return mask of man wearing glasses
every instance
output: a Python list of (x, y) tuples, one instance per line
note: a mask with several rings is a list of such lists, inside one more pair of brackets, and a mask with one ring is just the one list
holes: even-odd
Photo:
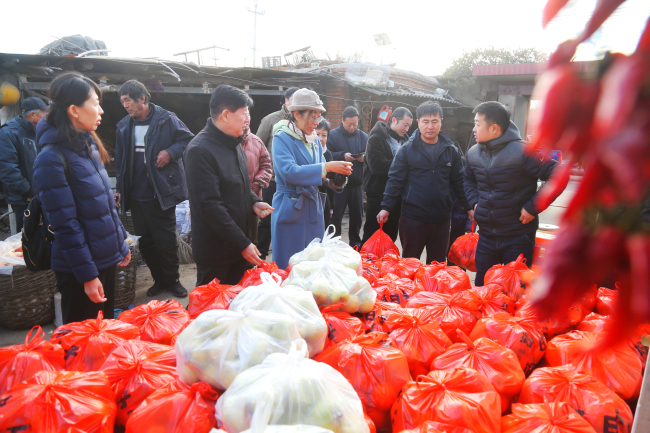
[(327, 145), (335, 161), (347, 161), (353, 163), (353, 171), (341, 193), (334, 196), (334, 210), (332, 221), (336, 229), (336, 236), (341, 235), (341, 223), (346, 207), (349, 207), (349, 242), (351, 246), (361, 246), (361, 239), (359, 233), (362, 225), (363, 213), (363, 174), (364, 156), (369, 135), (358, 129), (359, 119), (359, 113), (355, 107), (349, 106), (344, 109), (342, 116), (342, 125), (331, 131)]

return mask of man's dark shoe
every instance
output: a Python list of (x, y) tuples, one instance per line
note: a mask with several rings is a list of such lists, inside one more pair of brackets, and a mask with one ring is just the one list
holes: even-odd
[(173, 283), (167, 288), (174, 296), (179, 298), (183, 298), (187, 296), (187, 291), (184, 287), (180, 282), (178, 279), (177, 281)]
[(147, 292), (147, 296), (151, 297), (156, 296), (162, 293), (163, 291), (163, 286), (157, 282), (153, 282), (155, 283), (149, 288)]

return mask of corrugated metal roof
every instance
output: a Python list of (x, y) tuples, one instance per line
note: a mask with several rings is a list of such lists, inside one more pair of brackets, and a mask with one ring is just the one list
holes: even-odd
[(435, 93), (419, 89), (417, 90), (412, 88), (408, 89), (400, 88), (395, 89), (387, 88), (368, 87), (360, 86), (355, 86), (355, 88), (361, 89), (373, 94), (383, 96), (387, 95), (401, 97), (414, 97), (422, 99), (431, 99), (443, 102), (460, 107), (472, 108), (458, 101), (451, 99), (449, 99)]

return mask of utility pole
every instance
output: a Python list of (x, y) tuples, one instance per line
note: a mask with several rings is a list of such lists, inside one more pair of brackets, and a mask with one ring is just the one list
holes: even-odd
[(256, 44), (256, 31), (257, 15), (265, 15), (265, 11), (258, 12), (258, 4), (257, 0), (254, 0), (254, 7), (251, 11), (251, 9), (247, 7), (247, 11), (253, 13), (254, 15), (254, 34), (253, 55), (253, 67), (255, 67), (256, 51), (257, 53)]

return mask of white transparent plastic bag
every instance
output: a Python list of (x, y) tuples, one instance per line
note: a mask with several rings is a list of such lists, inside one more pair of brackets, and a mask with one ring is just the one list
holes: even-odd
[(324, 349), (328, 330), (327, 325), (311, 293), (300, 287), (288, 285), (281, 286), (282, 280), (280, 276), (276, 274), (261, 273), (260, 277), (262, 284), (255, 286), (250, 286), (240, 292), (230, 305), (229, 310), (241, 312), (252, 309), (289, 315), (295, 322), (301, 337), (307, 342), (310, 358), (316, 355)]
[(293, 343), (289, 354), (270, 354), (262, 364), (251, 368), (239, 374), (227, 391), (218, 399), (216, 406), (216, 416), (223, 424), (224, 429), (231, 433), (239, 433), (251, 428), (254, 421), (257, 425), (293, 426), (301, 424), (322, 427), (336, 433), (368, 433), (369, 429), (366, 423), (360, 399), (345, 377), (328, 365), (307, 358), (307, 347), (305, 342), (301, 340)]
[(210, 310), (201, 314), (178, 336), (175, 348), (177, 363), (177, 372), (181, 380), (190, 385), (199, 381), (203, 381), (220, 390), (228, 388), (237, 375), (246, 369), (262, 363), (268, 354), (280, 352), (288, 353), (292, 341), (301, 338), (294, 319), (288, 316), (271, 312), (250, 310), (243, 313), (225, 310)]
[(11, 236), (0, 242), (0, 274), (11, 275), (14, 265), (20, 265), (25, 266), (25, 262), (21, 251), (18, 256), (14, 251), (18, 248), (22, 247), (21, 232)]
[(376, 293), (365, 278), (358, 275), (351, 269), (333, 261), (303, 261), (292, 268), (287, 279), (283, 282), (283, 286), (295, 285), (311, 292), (318, 306), (329, 306), (337, 304), (343, 304), (340, 310), (350, 313), (360, 312), (365, 313), (372, 311), (376, 297)]
[[(361, 255), (346, 243), (342, 241), (340, 236), (334, 238), (334, 232), (329, 233), (331, 227), (334, 230), (334, 226), (330, 225), (325, 231), (322, 242), (319, 238), (315, 239), (302, 251), (293, 255), (290, 259), (287, 269), (288, 272), (296, 265), (304, 261), (310, 261), (331, 260), (349, 268), (354, 270), (358, 275), (362, 275), (363, 271)], [(328, 257), (326, 252), (330, 252)]]
[(316, 426), (304, 425), (297, 425), (287, 426), (281, 425), (283, 426), (268, 426), (260, 430), (249, 429), (242, 433), (333, 433), (332, 430), (327, 429)]

